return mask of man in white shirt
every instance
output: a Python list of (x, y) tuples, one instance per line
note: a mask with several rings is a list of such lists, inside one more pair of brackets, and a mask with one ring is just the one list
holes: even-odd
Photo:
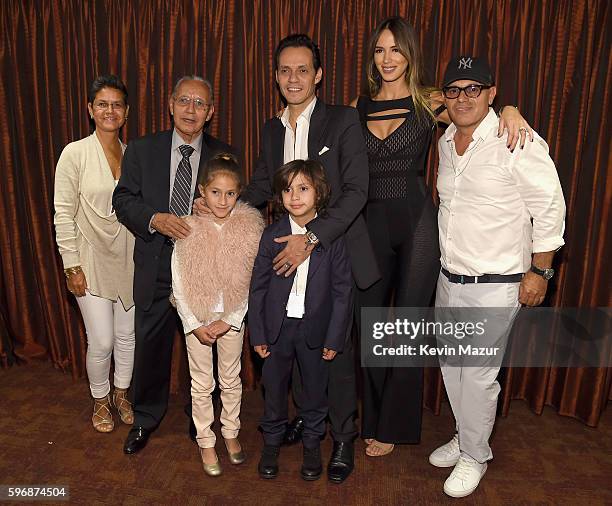
[[(323, 74), (318, 46), (305, 34), (293, 34), (280, 41), (275, 52), (276, 82), (287, 106), (281, 117), (273, 117), (264, 124), (260, 152), (251, 180), (240, 197), (258, 208), (273, 198), (272, 183), (274, 175), (283, 164), (298, 159), (317, 160), (323, 165), (331, 190), (330, 201), (325, 214), (317, 217), (306, 225), (307, 232), (276, 238), (284, 247), (274, 260), (275, 271), (280, 276), (289, 276), (304, 263), (317, 245), (327, 248), (341, 235), (346, 238), (355, 284), (363, 290), (377, 281), (380, 276), (362, 212), (367, 199), (368, 183), (368, 158), (358, 114), (354, 108), (326, 104), (315, 95)], [(357, 406), (355, 372), (352, 346), (349, 329), (344, 349), (330, 364), (328, 389), (330, 426), (334, 444), (328, 467), (328, 479), (334, 483), (342, 483), (352, 472), (354, 465), (354, 440), (358, 433), (356, 424)], [(288, 426), (285, 442), (292, 443), (300, 440), (303, 429), (303, 421), (298, 416)], [(293, 396), (299, 406), (302, 395), (298, 374), (293, 374)]]
[[(548, 146), (538, 135), (522, 149), (508, 152), (505, 137), (497, 138), (498, 119), (491, 107), (496, 91), (490, 67), (483, 59), (464, 55), (449, 62), (444, 76), (443, 93), (452, 123), (439, 141), (439, 166), (437, 184), (440, 199), (439, 216), (439, 237), (442, 267), (437, 286), (436, 307), (471, 308), (508, 308), (506, 314), (487, 325), (486, 344), (503, 348), (520, 305), (537, 306), (543, 301), (549, 280), (553, 275), (552, 262), (554, 254), (563, 244), (565, 206), (562, 191), (554, 164), (548, 154)], [(494, 424), (499, 387), (496, 378), (500, 367), (451, 366), (442, 364), (442, 374), (458, 430), (450, 442), (435, 450), (430, 456), (430, 463), (438, 467), (455, 467), (444, 485), (444, 492), (453, 497), (470, 495), (477, 487), (492, 456), (488, 441)]]

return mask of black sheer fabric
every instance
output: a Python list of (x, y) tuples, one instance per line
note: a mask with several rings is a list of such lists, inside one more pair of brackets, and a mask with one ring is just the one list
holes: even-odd
[[(437, 213), (424, 179), (424, 169), (434, 127), (433, 119), (417, 116), (411, 97), (388, 101), (375, 101), (362, 96), (357, 103), (363, 127), (369, 158), (370, 188), (365, 214), (370, 236), (383, 278), (369, 288), (358, 293), (358, 307), (387, 307), (391, 305), (409, 307), (430, 306), (439, 270), (439, 255), (437, 225)], [(363, 418), (362, 437), (389, 443), (418, 443), (420, 439), (423, 377), (421, 368), (364, 368)], [(367, 122), (405, 117), (403, 122), (384, 139), (380, 139), (368, 129)], [(407, 112), (374, 115), (377, 113), (399, 109)], [(387, 317), (383, 311), (381, 318)]]

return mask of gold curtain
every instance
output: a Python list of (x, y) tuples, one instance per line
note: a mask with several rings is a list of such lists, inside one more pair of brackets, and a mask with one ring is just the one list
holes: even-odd
[[(606, 234), (612, 196), (609, 124), (612, 75), (610, 52), (611, 3), (605, 0), (424, 0), (420, 1), (318, 0), (3, 0), (0, 4), (0, 129), (2, 170), (0, 180), (0, 312), (7, 327), (0, 342), (0, 365), (7, 366), (13, 353), (24, 361), (48, 356), (57, 367), (79, 377), (84, 374), (85, 340), (76, 305), (66, 290), (53, 232), (53, 181), (56, 162), (64, 145), (90, 133), (86, 107), (88, 86), (98, 73), (117, 73), (128, 83), (131, 115), (123, 133), (126, 140), (171, 126), (166, 103), (175, 78), (188, 73), (204, 74), (213, 82), (217, 109), (208, 131), (244, 151), (247, 177), (252, 168), (263, 122), (281, 105), (273, 79), (273, 50), (279, 39), (294, 31), (309, 33), (321, 45), (324, 73), (320, 96), (329, 103), (347, 103), (358, 94), (364, 79), (364, 50), (366, 39), (377, 22), (389, 15), (404, 15), (418, 30), (432, 84), (439, 84), (446, 61), (460, 52), (471, 52), (487, 56), (496, 72), (499, 104), (514, 104), (548, 142), (560, 176), (568, 207), (566, 243), (557, 260), (558, 271), (546, 302), (552, 306), (585, 307), (610, 306), (610, 236)], [(611, 393), (612, 374), (606, 369), (512, 369), (506, 372), (501, 410), (507, 412), (510, 398), (526, 398), (537, 413), (547, 404), (594, 427)], [(437, 370), (427, 372), (425, 403), (437, 412), (443, 393)], [(178, 352), (174, 360), (173, 387), (175, 392), (185, 374), (185, 361)], [(254, 385), (254, 366), (247, 358), (244, 371), (247, 384)], [(433, 186), (436, 155), (432, 147), (428, 177)]]

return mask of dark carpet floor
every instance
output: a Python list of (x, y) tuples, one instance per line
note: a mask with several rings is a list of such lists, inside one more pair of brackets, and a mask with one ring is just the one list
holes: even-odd
[[(445, 496), (441, 488), (450, 470), (434, 468), (427, 461), (429, 452), (452, 436), (453, 422), (449, 407), (445, 405), (441, 416), (424, 413), (422, 444), (415, 446), (401, 446), (385, 458), (365, 457), (363, 441), (357, 441), (356, 471), (343, 485), (333, 485), (325, 479), (306, 483), (299, 477), (301, 447), (282, 449), (280, 461), (282, 471), (276, 480), (269, 481), (258, 479), (256, 468), (262, 442), (256, 427), (262, 408), (260, 392), (244, 392), (241, 440), (248, 455), (247, 463), (231, 467), (216, 425), (217, 447), (224, 470), (222, 477), (212, 478), (204, 475), (196, 446), (187, 437), (187, 423), (181, 399), (173, 398), (168, 414), (144, 451), (134, 457), (122, 454), (122, 445), (129, 428), (118, 423), (113, 434), (97, 434), (90, 425), (91, 406), (85, 381), (75, 382), (45, 363), (0, 370), (0, 485), (69, 486), (71, 504), (262, 505), (314, 505), (323, 504), (346, 505), (473, 504), (552, 504), (585, 505), (612, 504), (612, 410), (604, 413), (599, 428), (592, 429), (573, 419), (561, 417), (548, 408), (542, 416), (534, 415), (522, 401), (514, 401), (508, 418), (498, 419), (492, 442), (495, 457), (477, 491), (467, 499), (452, 499)], [(332, 445), (328, 437), (323, 443), (323, 453), (326, 460)]]

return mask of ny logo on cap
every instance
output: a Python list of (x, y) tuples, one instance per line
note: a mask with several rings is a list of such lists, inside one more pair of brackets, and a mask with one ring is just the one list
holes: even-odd
[(458, 69), (471, 69), (472, 67), (472, 58), (468, 58), (461, 58), (459, 62)]

